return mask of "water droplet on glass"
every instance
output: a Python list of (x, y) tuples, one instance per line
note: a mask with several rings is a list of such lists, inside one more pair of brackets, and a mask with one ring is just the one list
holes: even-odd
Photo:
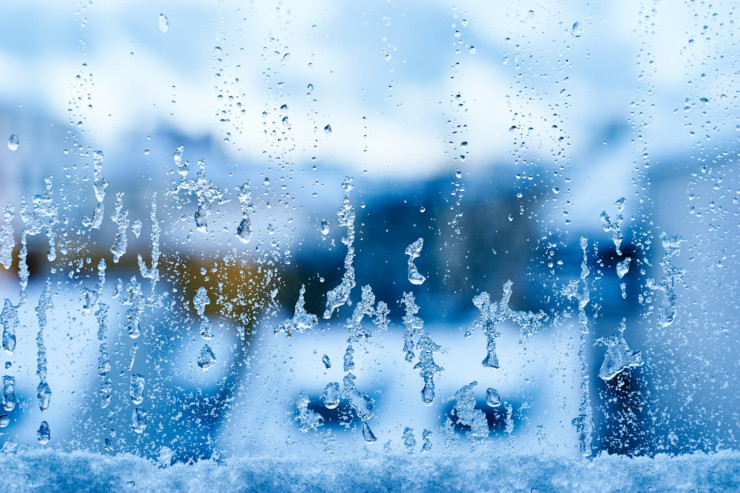
[(163, 33), (167, 32), (169, 28), (169, 23), (168, 19), (164, 14), (160, 14), (159, 18), (158, 23), (159, 30)]
[(622, 279), (628, 272), (630, 267), (631, 261), (631, 257), (627, 257), (622, 261), (617, 264), (616, 269), (619, 279)]
[(575, 37), (580, 37), (583, 33), (583, 28), (579, 21), (577, 21), (572, 25), (571, 34)]
[(11, 376), (3, 376), (3, 385), (2, 404), (3, 408), (7, 411), (12, 411), (15, 407), (16, 403), (15, 392), (15, 378)]
[(486, 402), (488, 406), (492, 407), (496, 407), (500, 406), (501, 402), (499, 394), (497, 390), (493, 388), (488, 388), (486, 395)]
[(325, 236), (329, 234), (330, 230), (329, 225), (329, 223), (327, 219), (322, 219), (321, 224), (320, 230), (321, 234)]
[(330, 382), (325, 388), (322, 394), (322, 399), (326, 408), (329, 409), (335, 409), (339, 405), (340, 401), (340, 387), (338, 382)]
[(0, 428), (4, 428), (8, 426), (10, 422), (10, 419), (8, 415), (0, 415)]
[(328, 135), (332, 133), (332, 129), (330, 124), (327, 124), (324, 128), (324, 132)]
[(413, 428), (407, 426), (404, 430), (402, 438), (403, 438), (404, 444), (407, 450), (408, 454), (412, 454), (413, 450), (416, 445), (416, 440), (413, 433)]
[(52, 394), (50, 387), (46, 381), (39, 382), (37, 389), (37, 396), (39, 403), (39, 407), (41, 411), (45, 411), (49, 407), (50, 401)]
[(415, 259), (419, 257), (423, 246), (423, 238), (419, 238), (405, 249), (405, 254), (409, 256), (408, 263), (408, 278), (409, 282), (415, 285), (420, 285), (424, 283), (426, 279), (426, 277), (419, 273), (414, 261)]
[(469, 53), (471, 54), (475, 54), (476, 53), (476, 49), (475, 46), (471, 46), (469, 49)]
[(8, 148), (12, 151), (16, 151), (19, 145), (19, 143), (18, 138), (16, 134), (11, 134), (8, 140)]
[(197, 364), (204, 371), (206, 371), (213, 367), (216, 363), (216, 359), (215, 355), (210, 347), (206, 343), (203, 347), (200, 353)]
[(45, 445), (50, 441), (50, 429), (47, 421), (42, 421), (37, 431), (37, 438), (40, 444)]
[(131, 375), (130, 387), (129, 394), (133, 404), (138, 405), (142, 403), (144, 398), (144, 394), (145, 380), (143, 376), (139, 374)]
[(146, 410), (139, 408), (135, 408), (132, 413), (132, 427), (135, 432), (141, 434), (145, 429), (147, 425), (147, 414)]

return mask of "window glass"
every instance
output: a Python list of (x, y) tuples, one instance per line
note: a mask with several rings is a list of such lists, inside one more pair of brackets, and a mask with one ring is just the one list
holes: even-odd
[[(733, 1), (628, 2), (282, 2), (7, 2), (0, 17), (0, 136), (8, 142), (0, 150), (0, 295), (4, 363), (0, 439), (5, 456), (28, 462), (44, 449), (63, 465), (72, 452), (90, 453), (90, 461), (131, 455), (166, 465), (202, 461), (306, 459), (328, 464), (402, 457), (411, 472), (445, 458), (548, 457), (578, 468), (598, 459), (608, 478), (618, 459), (640, 456), (714, 457), (738, 449), (739, 224), (737, 7)], [(711, 482), (696, 472), (683, 479), (695, 488)], [(529, 473), (521, 472), (524, 487), (537, 487)], [(332, 480), (346, 487), (352, 479), (339, 474)]]

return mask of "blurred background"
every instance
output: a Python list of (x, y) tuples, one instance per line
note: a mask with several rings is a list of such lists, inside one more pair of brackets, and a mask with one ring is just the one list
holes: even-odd
[[(409, 427), (418, 453), (427, 430), (436, 453), (476, 442), (458, 406), (460, 389), (473, 381), (474, 411), (485, 415), (489, 442), (524, 451), (576, 454), (583, 450), (638, 455), (738, 448), (738, 215), (740, 138), (736, 7), (732, 1), (663, 3), (635, 0), (612, 5), (571, 2), (295, 2), (129, 2), (125, 6), (94, 2), (6, 2), (0, 21), (0, 138), (0, 206), (6, 211), (0, 232), (0, 294), (4, 300), (5, 414), (0, 419), (4, 450), (39, 445), (43, 420), (52, 432), (48, 446), (113, 453), (131, 452), (168, 462), (239, 455), (350, 451), (405, 451)], [(388, 331), (363, 324), (372, 335), (354, 344), (357, 389), (375, 404), (371, 419), (358, 412), (345, 382), (338, 407), (326, 407), (321, 395), (329, 382), (343, 383), (349, 320), (366, 284), (390, 309)], [(512, 281), (511, 310), (542, 312), (547, 319), (533, 335), (507, 319), (497, 326), (499, 369), (483, 368), (487, 336), (479, 329), (465, 339), (466, 329), (481, 315), (472, 298), (483, 291), (499, 302), (507, 279)], [(412, 291), (427, 332), (438, 345), (435, 402), (422, 403), (420, 371), (404, 360), (402, 295)], [(324, 321), (327, 293), (345, 277), (348, 229), (338, 222), (345, 176), (354, 178), (348, 200), (355, 215), (352, 302)], [(273, 329), (293, 317), (302, 285), (306, 311), (319, 317), (317, 327), (288, 336)], [(409, 283), (407, 246), (422, 237), (424, 244), (415, 265), (426, 280), (422, 285)], [(53, 394), (48, 408), (41, 412), (38, 384), (46, 379)], [(572, 423), (585, 410), (594, 428), (584, 434)], [(487, 405), (486, 389), (497, 388), (502, 405)], [(53, 308), (38, 303), (48, 278)], [(378, 442), (368, 442), (362, 423), (369, 423)], [(24, 262), (31, 274), (23, 290)]]

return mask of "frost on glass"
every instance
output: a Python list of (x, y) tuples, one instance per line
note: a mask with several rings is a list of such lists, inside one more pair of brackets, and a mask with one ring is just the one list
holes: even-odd
[[(420, 490), (430, 471), (439, 471), (439, 484), (546, 490), (571, 483), (591, 471), (630, 470), (646, 455), (672, 482), (676, 467), (695, 472), (687, 488), (733, 488), (738, 481), (709, 485), (701, 467), (738, 461), (738, 258), (738, 122), (736, 8), (732, 2), (657, 4), (637, 0), (623, 5), (505, 3), (244, 3), (115, 6), (99, 3), (8, 4), (0, 21), (0, 56), (8, 78), (0, 103), (6, 145), (0, 151), (0, 323), (3, 360), (0, 445), (8, 463), (54, 458), (64, 470), (72, 450), (92, 461), (112, 456), (138, 466), (184, 463), (208, 476), (210, 465), (259, 474), (260, 459), (302, 485), (296, 475), (314, 467), (322, 489), (351, 489), (365, 481), (342, 475), (376, 460), (378, 484), (393, 490), (402, 470)], [(533, 457), (553, 465), (565, 479), (541, 479)], [(479, 467), (491, 484), (464, 480)], [(648, 483), (611, 485), (616, 489), (652, 489)], [(504, 470), (517, 476), (509, 486), (497, 482)], [(260, 485), (276, 489), (277, 473)], [(511, 456), (521, 469), (506, 468)]]

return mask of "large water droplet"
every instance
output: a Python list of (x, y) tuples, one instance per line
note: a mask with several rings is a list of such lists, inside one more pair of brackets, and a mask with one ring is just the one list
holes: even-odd
[(10, 411), (14, 409), (16, 404), (15, 391), (15, 378), (11, 376), (3, 376), (3, 383), (2, 406), (6, 411)]
[(616, 269), (617, 274), (620, 280), (621, 279), (628, 273), (630, 267), (631, 261), (631, 257), (627, 257), (622, 261), (617, 264)]
[(144, 431), (147, 425), (147, 414), (146, 410), (139, 408), (135, 408), (132, 413), (132, 427), (135, 432), (140, 434)]
[(39, 382), (37, 389), (37, 396), (40, 410), (44, 411), (49, 408), (50, 401), (52, 394), (50, 387), (46, 381)]
[(576, 21), (572, 26), (571, 33), (574, 37), (580, 37), (583, 33), (583, 28), (580, 22)]
[(215, 355), (210, 347), (206, 343), (203, 347), (200, 353), (197, 364), (203, 371), (207, 371), (215, 365), (216, 361)]
[(129, 393), (133, 404), (138, 405), (142, 403), (144, 398), (144, 394), (145, 380), (143, 376), (139, 374), (131, 375), (130, 388)]
[(47, 421), (42, 421), (38, 430), (37, 431), (37, 438), (40, 444), (45, 445), (50, 441), (50, 429)]
[(168, 19), (164, 14), (160, 14), (159, 18), (158, 23), (159, 30), (163, 33), (167, 32), (169, 28), (169, 23)]
[(322, 399), (326, 408), (329, 409), (335, 409), (339, 405), (340, 401), (340, 387), (338, 382), (330, 382), (325, 388), (322, 394)]
[(321, 234), (325, 236), (329, 234), (330, 230), (329, 225), (329, 223), (327, 219), (322, 219), (321, 224), (320, 230)]
[(15, 134), (11, 134), (8, 140), (8, 148), (12, 151), (16, 151), (19, 145), (18, 136), (14, 133)]
[(486, 395), (486, 402), (488, 406), (492, 407), (496, 407), (500, 406), (501, 402), (499, 394), (497, 390), (493, 388), (488, 388)]

